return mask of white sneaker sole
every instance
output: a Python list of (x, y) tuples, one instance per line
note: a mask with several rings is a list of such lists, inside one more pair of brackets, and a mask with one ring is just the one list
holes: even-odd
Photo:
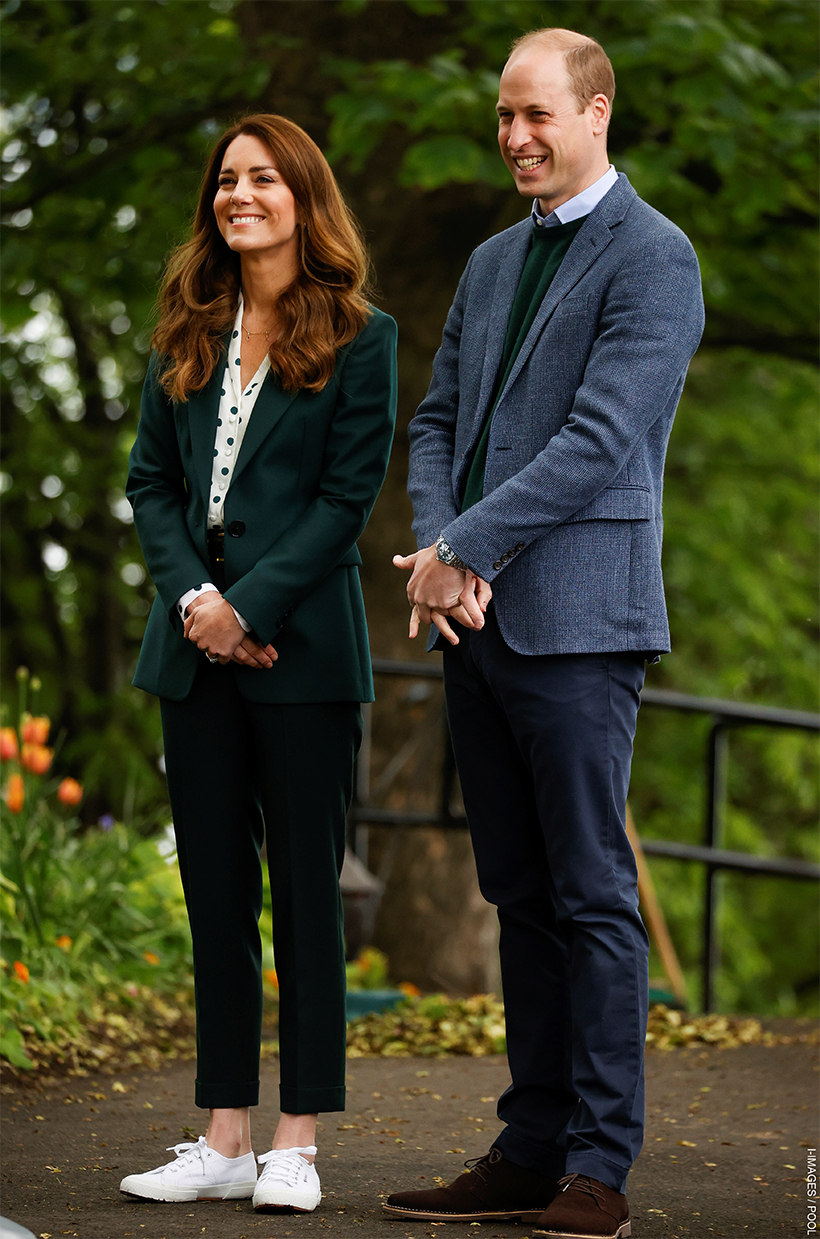
[(316, 1209), (321, 1200), (321, 1192), (318, 1196), (282, 1187), (283, 1188), (273, 1188), (263, 1193), (255, 1193), (253, 1197), (253, 1206), (256, 1211), (261, 1211), (287, 1208), (300, 1212), (310, 1212)]
[(247, 1199), (253, 1196), (256, 1186), (256, 1181), (235, 1182), (227, 1184), (213, 1184), (197, 1188), (175, 1188), (155, 1183), (141, 1181), (142, 1175), (127, 1176), (120, 1184), (120, 1191), (141, 1198), (165, 1202), (184, 1202)]

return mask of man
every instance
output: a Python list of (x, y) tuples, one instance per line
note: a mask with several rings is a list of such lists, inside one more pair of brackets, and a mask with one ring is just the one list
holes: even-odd
[(411, 636), (431, 621), (442, 646), (448, 714), (482, 892), (498, 908), (511, 1084), (497, 1105), (504, 1128), (488, 1154), (447, 1187), (393, 1194), (385, 1207), (390, 1214), (433, 1221), (521, 1218), (540, 1235), (619, 1239), (632, 1233), (624, 1182), (642, 1143), (648, 941), (638, 912), (636, 865), (624, 829), (630, 760), (645, 663), (670, 648), (660, 567), (662, 471), (669, 434), (688, 364), (702, 334), (703, 311), (697, 260), (684, 234), (642, 201), (608, 162), (606, 140), (615, 83), (611, 65), (597, 42), (568, 30), (533, 31), (516, 42), (500, 79), (499, 148), (520, 194), (533, 201), (532, 218), (487, 241), (470, 258), (446, 324), (428, 395), (412, 421), (410, 482), (419, 552), (393, 561), (410, 572)]

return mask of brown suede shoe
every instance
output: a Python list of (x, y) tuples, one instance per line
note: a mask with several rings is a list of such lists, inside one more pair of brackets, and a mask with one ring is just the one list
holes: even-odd
[(447, 1186), (392, 1194), (383, 1206), (387, 1213), (401, 1217), (440, 1222), (494, 1220), (534, 1222), (541, 1216), (555, 1194), (558, 1182), (533, 1170), (519, 1166), (505, 1158), (498, 1149), (492, 1148), (488, 1154), (466, 1163), (468, 1170)]
[(532, 1236), (547, 1236), (551, 1239), (627, 1239), (631, 1234), (631, 1220), (626, 1196), (616, 1192), (597, 1180), (580, 1174), (570, 1174), (559, 1180), (557, 1193), (549, 1208), (538, 1218)]

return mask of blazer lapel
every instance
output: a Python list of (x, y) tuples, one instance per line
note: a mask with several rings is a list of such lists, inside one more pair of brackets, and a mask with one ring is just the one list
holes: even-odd
[(502, 395), (506, 393), (526, 363), (545, 325), (562, 299), (570, 292), (604, 251), (613, 239), (610, 225), (616, 225), (623, 217), (636, 193), (622, 173), (618, 181), (591, 214), (575, 238), (557, 272), (537, 313), (512, 369)]
[[(199, 487), (207, 510), (211, 482), (218, 413), (223, 389), (224, 361), (220, 359), (211, 380), (202, 391), (194, 393), (189, 397), (188, 403), (194, 483)], [(237, 478), (253, 455), (299, 393), (285, 393), (279, 386), (270, 370), (257, 397), (240, 449), (233, 475), (232, 482)]]
[(527, 220), (515, 227), (506, 258), (499, 263), (496, 282), (489, 299), (490, 304), (486, 345), (480, 388), (474, 416), (471, 439), (483, 424), (492, 396), (501, 360), (508, 322), (517, 287), (529, 248), (531, 223)]
[(232, 484), (245, 468), (254, 454), (299, 394), (298, 392), (284, 392), (273, 374), (270, 370), (267, 375), (254, 405), (251, 417), (241, 444), (232, 479)]
[(218, 411), (221, 397), (221, 378), (225, 366), (221, 357), (213, 376), (204, 389), (188, 397), (188, 418), (193, 466), (191, 482), (199, 487), (207, 510), (213, 465), (214, 445), (216, 435)]

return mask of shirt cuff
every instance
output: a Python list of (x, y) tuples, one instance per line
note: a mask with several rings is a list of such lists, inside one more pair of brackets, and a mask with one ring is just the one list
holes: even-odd
[(183, 620), (185, 618), (187, 606), (197, 597), (207, 592), (219, 592), (218, 588), (211, 582), (206, 582), (188, 591), (178, 600), (177, 605), (178, 613)]
[(240, 624), (245, 632), (251, 632), (251, 625), (247, 623), (241, 614), (233, 606), (232, 609), (237, 620)]
[[(188, 591), (178, 600), (177, 607), (178, 612), (181, 618), (185, 618), (188, 605), (197, 597), (208, 592), (219, 592), (218, 588), (212, 582), (206, 582)], [(232, 607), (235, 617), (245, 632), (251, 632), (251, 626), (236, 609)]]

